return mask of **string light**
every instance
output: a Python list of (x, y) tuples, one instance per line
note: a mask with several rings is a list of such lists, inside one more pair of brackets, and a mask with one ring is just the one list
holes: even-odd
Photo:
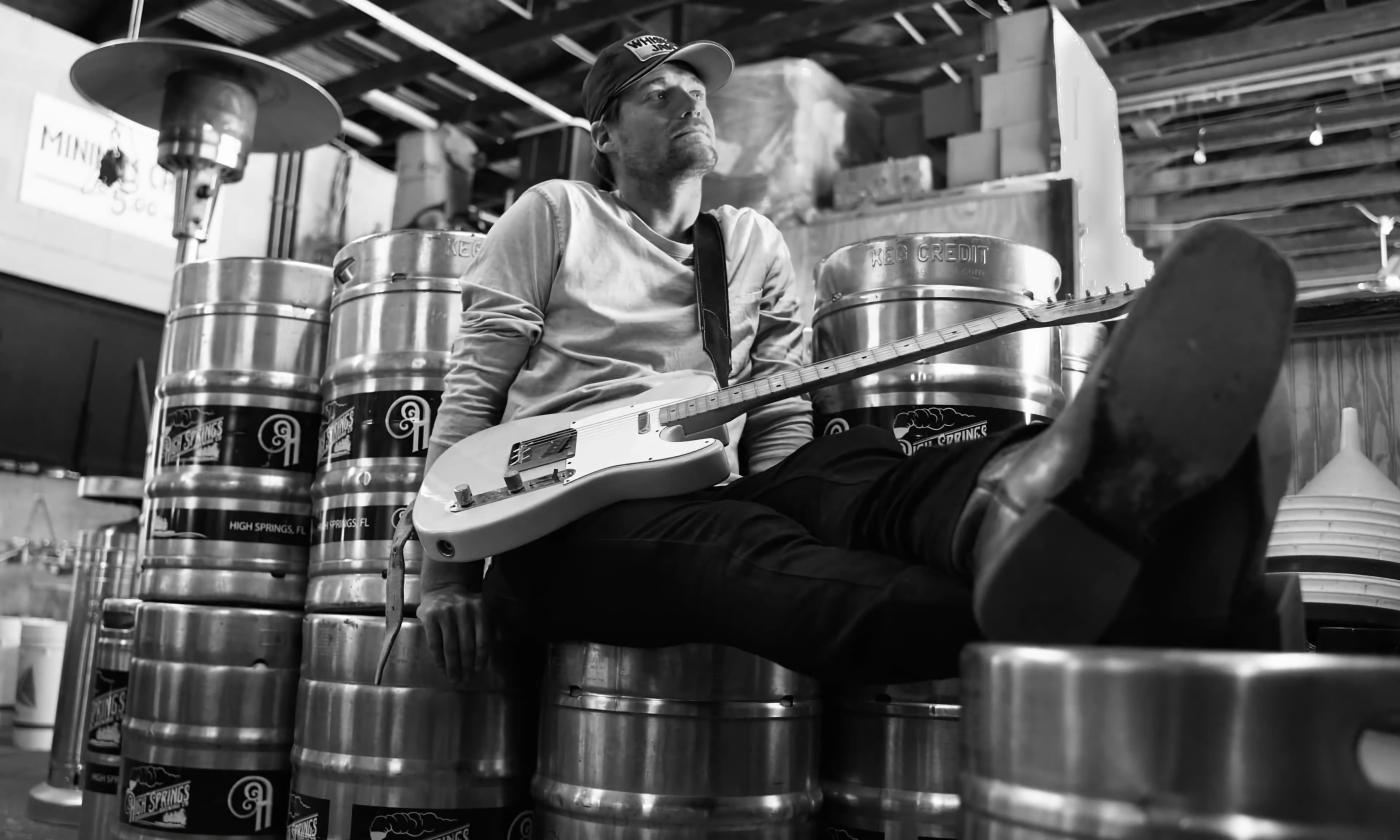
[(1314, 127), (1308, 138), (1309, 143), (1313, 146), (1319, 146), (1323, 144), (1324, 140), (1324, 135), (1320, 123), (1321, 104), (1315, 105), (1315, 122)]
[(1192, 158), (1195, 164), (1202, 165), (1207, 162), (1207, 157), (1204, 145), (1205, 128), (1201, 126), (1198, 130), (1198, 141)]

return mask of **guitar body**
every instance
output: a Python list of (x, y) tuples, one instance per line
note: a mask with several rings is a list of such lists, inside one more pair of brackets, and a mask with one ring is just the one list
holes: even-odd
[[(709, 487), (730, 476), (723, 442), (712, 434), (686, 439), (678, 428), (661, 426), (659, 408), (713, 390), (714, 381), (696, 373), (657, 378), (659, 384), (626, 403), (510, 421), (469, 436), (446, 450), (428, 471), (414, 506), (413, 522), (424, 551), (435, 560), (458, 563), (478, 560), (531, 542), (584, 515), (621, 500), (667, 496)], [(465, 484), (471, 489), (471, 504), (458, 505), (454, 489)], [(512, 491), (507, 485), (508, 471), (519, 477), (519, 489)]]

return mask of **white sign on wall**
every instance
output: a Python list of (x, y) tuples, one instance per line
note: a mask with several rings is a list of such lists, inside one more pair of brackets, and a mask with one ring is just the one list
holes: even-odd
[[(171, 244), (176, 178), (157, 164), (157, 132), (92, 108), (76, 105), (38, 91), (34, 99), (20, 185), (20, 202), (94, 224), (108, 229), (162, 244)], [(107, 166), (105, 174), (111, 183), (104, 183), (103, 160), (119, 149), (124, 161), (117, 179), (117, 167)]]

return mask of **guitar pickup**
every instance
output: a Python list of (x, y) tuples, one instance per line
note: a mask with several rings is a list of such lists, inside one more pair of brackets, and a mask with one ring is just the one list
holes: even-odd
[(650, 430), (650, 411), (643, 411), (638, 413), (637, 418), (637, 434), (647, 434)]
[(577, 432), (571, 428), (530, 440), (512, 444), (508, 458), (507, 466), (518, 471), (538, 467), (572, 458), (576, 452)]

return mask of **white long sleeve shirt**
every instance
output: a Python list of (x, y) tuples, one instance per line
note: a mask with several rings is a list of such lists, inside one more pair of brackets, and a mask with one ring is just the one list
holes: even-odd
[[(462, 280), (464, 310), (442, 401), (431, 439), (436, 452), (477, 431), (510, 419), (570, 410), (639, 395), (642, 377), (686, 371), (715, 375), (698, 328), (692, 246), (660, 236), (612, 195), (582, 182), (554, 180), (531, 187), (502, 215)], [(725, 243), (731, 324), (731, 383), (791, 370), (806, 362), (806, 350), (789, 252), (780, 233), (769, 220), (749, 208), (717, 208)], [(761, 406), (729, 424), (729, 458), (734, 474), (754, 473), (777, 462), (812, 437), (810, 403), (799, 396)]]

